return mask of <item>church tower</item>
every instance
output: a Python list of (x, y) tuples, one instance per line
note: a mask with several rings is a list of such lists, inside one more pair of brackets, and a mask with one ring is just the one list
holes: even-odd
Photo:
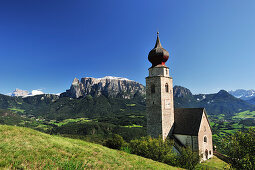
[(171, 131), (174, 121), (174, 116), (173, 87), (172, 78), (169, 74), (169, 68), (165, 64), (169, 57), (169, 53), (162, 47), (159, 38), (159, 33), (157, 33), (157, 38), (155, 46), (150, 52), (148, 56), (148, 60), (152, 63), (152, 67), (149, 68), (149, 75), (146, 79), (146, 101), (147, 123), (147, 134), (151, 136), (157, 138), (160, 134), (163, 138), (164, 141)]

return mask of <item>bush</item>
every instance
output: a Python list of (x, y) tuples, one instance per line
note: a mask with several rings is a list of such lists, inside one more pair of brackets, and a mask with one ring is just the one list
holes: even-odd
[(125, 142), (123, 138), (121, 138), (123, 137), (117, 134), (114, 134), (112, 138), (108, 138), (110, 139), (106, 140), (105, 145), (106, 146), (113, 149), (117, 149), (120, 150), (122, 146), (123, 146)]
[(198, 152), (194, 152), (189, 148), (182, 148), (181, 151), (181, 155), (178, 156), (177, 161), (178, 166), (179, 166), (186, 169), (194, 169), (196, 165), (200, 162), (200, 158)]
[(177, 166), (188, 169), (194, 169), (197, 164), (198, 164), (200, 160), (199, 155), (197, 152), (191, 152), (193, 151), (189, 148), (182, 148), (180, 152), (182, 154), (178, 154), (173, 151), (174, 141), (167, 139), (163, 141), (162, 137), (156, 138), (146, 137), (142, 137), (142, 138), (130, 141), (130, 145), (129, 145), (131, 153), (158, 161), (168, 164), (172, 166)]
[(180, 166), (178, 163), (178, 155), (176, 153), (170, 152), (168, 153), (167, 153), (164, 157), (162, 161), (163, 162), (172, 166)]
[(165, 155), (170, 154), (172, 153), (173, 141), (169, 140), (167, 140), (163, 141), (162, 137), (156, 138), (146, 137), (142, 137), (142, 138), (134, 140), (131, 141), (130, 144), (131, 153), (135, 154), (148, 158), (155, 160), (161, 161), (163, 160)]
[(121, 147), (121, 150), (127, 153), (131, 154), (131, 151), (129, 146), (124, 144), (125, 145)]

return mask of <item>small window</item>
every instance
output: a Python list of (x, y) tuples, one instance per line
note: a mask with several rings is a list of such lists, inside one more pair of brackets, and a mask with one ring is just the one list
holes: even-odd
[(155, 93), (155, 85), (153, 83), (151, 86), (151, 92), (152, 94)]
[(202, 159), (204, 155), (202, 154), (200, 156)]
[(205, 135), (204, 140), (205, 144), (207, 141), (207, 137)]
[(209, 152), (210, 156), (211, 154), (211, 149)]
[(165, 87), (165, 91), (168, 92), (169, 92), (168, 82), (167, 84), (166, 82)]
[(166, 68), (166, 70), (166, 76), (168, 73)]

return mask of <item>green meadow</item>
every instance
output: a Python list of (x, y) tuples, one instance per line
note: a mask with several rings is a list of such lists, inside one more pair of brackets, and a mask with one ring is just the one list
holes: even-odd
[(101, 145), (91, 143), (75, 139), (66, 138), (58, 136), (54, 136), (39, 132), (28, 128), (11, 126), (4, 125), (0, 125), (0, 168), (3, 169), (180, 169), (171, 166), (138, 156), (126, 153), (126, 152), (110, 149)]
[(236, 113), (234, 117), (233, 115), (233, 119), (244, 119), (251, 118), (255, 119), (255, 111), (251, 111), (247, 110), (249, 111), (239, 112), (241, 113)]

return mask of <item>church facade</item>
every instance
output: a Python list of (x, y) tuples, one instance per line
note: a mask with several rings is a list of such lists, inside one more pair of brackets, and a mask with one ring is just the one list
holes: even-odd
[(147, 123), (147, 133), (152, 137), (158, 138), (156, 137), (162, 136), (163, 140), (167, 138), (172, 138), (175, 142), (174, 146), (177, 153), (180, 149), (180, 147), (190, 147), (194, 151), (198, 151), (200, 155), (202, 160), (206, 160), (212, 157), (213, 155), (212, 133), (208, 118), (206, 112), (205, 108), (174, 108), (173, 89), (173, 80), (169, 73), (169, 68), (165, 64), (169, 57), (169, 53), (163, 48), (160, 42), (158, 32), (155, 47), (149, 52), (148, 58), (152, 65), (149, 69), (149, 75), (146, 79), (146, 101)]

